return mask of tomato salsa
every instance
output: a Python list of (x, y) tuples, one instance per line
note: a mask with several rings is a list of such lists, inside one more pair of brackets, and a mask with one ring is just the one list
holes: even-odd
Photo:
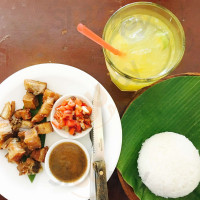
[(63, 102), (58, 106), (55, 109), (54, 119), (53, 119), (52, 123), (55, 127), (59, 129), (63, 129), (70, 133), (71, 135), (75, 135), (76, 133), (80, 133), (91, 127), (91, 118), (92, 108), (85, 103), (83, 101), (76, 97), (70, 97), (70, 98), (63, 100)]

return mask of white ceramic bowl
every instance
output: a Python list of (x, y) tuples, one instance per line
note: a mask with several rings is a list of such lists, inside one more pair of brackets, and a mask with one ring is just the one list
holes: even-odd
[[(87, 176), (89, 172), (90, 168), (90, 157), (88, 152), (86, 148), (79, 142), (75, 140), (67, 139), (63, 139), (59, 141), (58, 141), (51, 146), (48, 151), (45, 160), (45, 170), (50, 179), (55, 183), (60, 185), (63, 186), (74, 186), (82, 182)], [(86, 170), (82, 176), (77, 180), (73, 182), (63, 182), (56, 178), (52, 173), (49, 166), (49, 160), (51, 153), (56, 146), (62, 143), (64, 143), (67, 142), (73, 143), (79, 146), (84, 152), (86, 156), (87, 160), (87, 166)]]
[[(85, 97), (81, 95), (75, 94), (67, 94), (69, 95), (64, 95), (57, 100), (54, 105), (52, 109), (50, 117), (50, 119), (51, 123), (54, 118), (55, 110), (55, 108), (60, 105), (61, 105), (61, 104), (64, 100), (69, 98), (73, 96), (78, 98), (88, 105), (88, 106), (92, 107), (92, 103)], [(70, 135), (69, 132), (65, 131), (66, 130), (56, 128), (52, 123), (53, 129), (54, 129), (56, 133), (65, 138), (72, 139), (77, 139), (83, 137), (91, 131), (92, 127), (87, 129), (86, 130), (81, 132), (82, 133), (76, 133), (76, 135)]]

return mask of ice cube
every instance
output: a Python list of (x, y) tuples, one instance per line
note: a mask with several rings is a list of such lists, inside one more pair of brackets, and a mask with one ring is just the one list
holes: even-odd
[(120, 32), (122, 37), (128, 41), (128, 42), (133, 43), (140, 41), (147, 38), (151, 38), (155, 32), (156, 31), (156, 27), (151, 24), (151, 21), (152, 17), (150, 16), (143, 16), (137, 15), (137, 17), (131, 17), (125, 20), (121, 23), (121, 28)]

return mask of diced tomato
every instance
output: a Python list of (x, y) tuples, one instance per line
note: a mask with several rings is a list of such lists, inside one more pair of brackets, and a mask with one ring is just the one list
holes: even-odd
[(76, 98), (75, 103), (77, 105), (82, 106), (82, 101), (80, 99)]
[(79, 122), (76, 122), (76, 126), (75, 124), (76, 128), (77, 133), (78, 132), (81, 132), (81, 126)]
[(85, 127), (85, 130), (91, 127), (91, 125), (85, 124), (84, 123)]
[(89, 111), (89, 115), (91, 115), (92, 111), (92, 108), (90, 106), (86, 106), (88, 111)]
[(70, 119), (68, 118), (72, 119), (73, 118), (72, 111), (71, 110), (67, 110), (63, 112), (63, 118), (65, 118)]
[(91, 120), (89, 119), (84, 119), (84, 123), (88, 125), (91, 125)]
[(55, 120), (56, 119), (60, 119), (59, 118), (57, 111), (54, 115)]
[(82, 103), (82, 106), (86, 106), (88, 105), (83, 102)]
[(68, 120), (73, 120), (73, 115), (71, 114), (64, 113), (63, 115), (63, 119), (64, 118)]
[(73, 107), (69, 106), (71, 105), (66, 105), (65, 108), (65, 110), (73, 110)]
[(68, 101), (66, 100), (64, 100), (61, 105), (62, 106), (66, 106), (68, 103)]
[(52, 122), (52, 123), (56, 128), (61, 129), (61, 128), (57, 120), (54, 119)]
[(80, 110), (75, 110), (75, 115), (78, 116), (82, 116), (82, 112), (81, 114)]
[(56, 110), (59, 111), (65, 111), (66, 110), (65, 106), (60, 106), (59, 108), (58, 106)]
[(83, 122), (84, 120), (83, 115), (76, 117), (76, 120), (79, 122)]
[(64, 127), (66, 123), (64, 119), (63, 118), (59, 120), (59, 124), (62, 129)]
[(74, 120), (66, 120), (66, 126), (70, 127), (74, 127), (76, 125), (76, 121)]
[(62, 106), (60, 105), (56, 107), (56, 110)]
[(64, 114), (72, 114), (72, 110), (66, 110), (65, 109)]
[(70, 128), (69, 131), (70, 135), (74, 135), (75, 133), (75, 128)]
[(82, 116), (82, 111), (81, 107), (77, 106), (75, 109), (75, 115), (78, 116)]
[(59, 111), (58, 111), (54, 114), (54, 118), (58, 119), (63, 118), (63, 113)]
[(71, 98), (68, 103), (69, 106), (73, 108), (73, 106), (74, 108), (76, 104), (75, 103)]

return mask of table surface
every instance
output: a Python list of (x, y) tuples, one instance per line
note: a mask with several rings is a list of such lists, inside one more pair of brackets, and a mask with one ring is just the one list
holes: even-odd
[[(101, 47), (92, 42), (77, 32), (76, 27), (80, 22), (86, 25), (99, 35), (102, 35), (103, 29), (107, 21), (114, 11), (128, 3), (135, 2), (132, 0), (103, 0), (99, 1), (93, 0), (39, 0), (0, 0), (0, 82), (15, 72), (28, 66), (41, 63), (61, 63), (70, 65), (78, 68), (90, 74), (104, 86), (110, 94), (114, 100), (121, 116), (134, 95), (134, 92), (121, 92), (111, 81), (106, 68)], [(184, 72), (199, 72), (200, 25), (199, 24), (200, 16), (199, 8), (200, 6), (200, 0), (193, 0), (189, 1), (185, 0), (153, 0), (151, 1), (164, 6), (173, 12), (180, 20), (184, 28), (186, 36), (186, 51), (180, 66), (172, 74)], [(116, 170), (108, 182), (109, 200), (126, 200), (128, 199), (123, 191), (118, 179)], [(0, 200), (6, 200), (1, 195)]]

